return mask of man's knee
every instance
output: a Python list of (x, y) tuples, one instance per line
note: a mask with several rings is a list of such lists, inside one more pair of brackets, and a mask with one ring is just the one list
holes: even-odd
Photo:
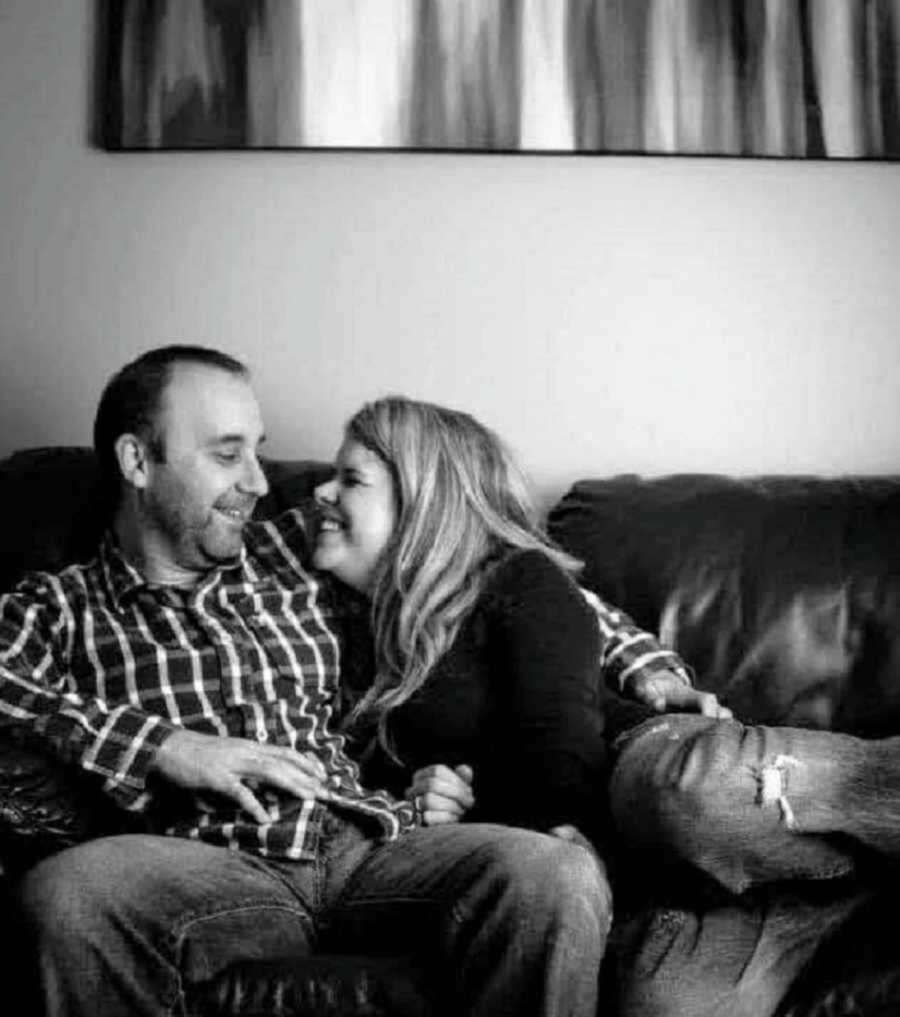
[(18, 909), (37, 950), (66, 964), (80, 957), (88, 943), (94, 956), (111, 962), (126, 955), (142, 970), (150, 971), (155, 984), (170, 985), (172, 971), (178, 970), (186, 984), (212, 978), (231, 961), (292, 958), (309, 950), (313, 926), (308, 910), (282, 882), (251, 866), (246, 870), (238, 854), (175, 838), (131, 835), (101, 839), (63, 852), (40, 863), (21, 880), (17, 889)]
[(16, 904), (30, 926), (50, 930), (85, 929), (104, 913), (106, 899), (115, 898), (116, 881), (110, 870), (107, 851), (98, 846), (100, 841), (66, 850), (41, 862), (20, 879), (14, 893)]
[(31, 923), (41, 927), (57, 924), (61, 932), (75, 928), (85, 930), (94, 925), (107, 922), (113, 915), (158, 908), (165, 899), (168, 886), (184, 879), (189, 858), (183, 856), (194, 847), (192, 842), (147, 835), (125, 835), (102, 838), (65, 850), (42, 861), (20, 880), (17, 890), (18, 906)]
[(738, 723), (691, 715), (667, 715), (647, 724), (622, 750), (610, 781), (610, 805), (617, 831), (627, 850), (650, 855), (659, 864), (686, 862), (702, 867), (709, 852), (717, 859), (723, 850), (731, 851), (745, 828), (745, 812), (753, 803), (756, 785), (753, 770), (747, 765), (745, 740), (749, 729)]
[(629, 857), (653, 861), (655, 869), (684, 864), (711, 877), (730, 892), (739, 893), (760, 883), (797, 878), (833, 878), (851, 871), (855, 863), (851, 854), (821, 837), (798, 837), (795, 813), (805, 799), (797, 787), (790, 789), (792, 769), (805, 774), (812, 753), (791, 747), (802, 732), (789, 739), (782, 730), (686, 715), (669, 715), (644, 725), (622, 750), (610, 783), (611, 810), (619, 837)]
[(505, 839), (494, 842), (491, 849), (494, 855), (490, 867), (502, 883), (506, 899), (532, 919), (539, 917), (549, 924), (580, 927), (585, 931), (605, 939), (612, 917), (612, 895), (605, 867), (593, 853), (578, 845), (552, 836), (528, 833), (524, 838), (512, 842)]
[(624, 817), (632, 810), (672, 813), (673, 819), (688, 815), (693, 823), (721, 798), (727, 798), (722, 788), (740, 777), (740, 746), (745, 728), (740, 723), (690, 715), (667, 715), (647, 724), (628, 742), (619, 755), (611, 780), (611, 800), (614, 811)]

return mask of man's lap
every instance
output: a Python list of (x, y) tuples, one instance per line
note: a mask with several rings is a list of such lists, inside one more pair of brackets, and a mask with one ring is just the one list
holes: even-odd
[(333, 819), (328, 825), (333, 851), (323, 844), (316, 864), (272, 860), (191, 840), (133, 833), (99, 839), (61, 852), (43, 861), (21, 880), (17, 895), (27, 915), (51, 911), (62, 929), (83, 928), (91, 916), (115, 914), (154, 931), (201, 976), (210, 952), (229, 954), (237, 947), (241, 958), (296, 955), (318, 943), (320, 932), (333, 949), (352, 948), (388, 952), (398, 948), (423, 947), (428, 933), (439, 934), (434, 920), (466, 910), (465, 891), (483, 881), (507, 882), (533, 897), (535, 908), (542, 905), (555, 877), (577, 890), (583, 885), (585, 899), (596, 899), (596, 884), (606, 885), (591, 856), (575, 845), (528, 831), (484, 824), (458, 824), (416, 830), (396, 841), (375, 846), (357, 827)]

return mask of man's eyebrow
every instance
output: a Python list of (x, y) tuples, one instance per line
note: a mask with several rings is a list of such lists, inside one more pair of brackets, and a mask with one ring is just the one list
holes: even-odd
[[(247, 436), (239, 433), (229, 434), (218, 435), (211, 438), (208, 443), (209, 446), (234, 445), (245, 445), (249, 444)], [(267, 435), (263, 434), (256, 443), (257, 447), (263, 444), (266, 440)]]

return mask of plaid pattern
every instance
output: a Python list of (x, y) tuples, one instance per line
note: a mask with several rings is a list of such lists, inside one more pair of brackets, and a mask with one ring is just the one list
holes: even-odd
[(410, 805), (360, 787), (358, 767), (347, 756), (343, 737), (333, 731), (333, 716), (339, 706), (340, 645), (336, 635), (337, 618), (326, 586), (306, 568), (310, 549), (301, 514), (295, 509), (272, 521), (248, 523), (240, 561), (210, 573), (196, 588), (186, 591), (148, 585), (107, 536), (92, 563), (70, 567), (58, 575), (33, 573), (0, 601), (0, 714), (22, 723), (50, 752), (98, 777), (105, 791), (124, 809), (145, 813), (159, 831), (275, 857), (306, 859), (314, 857), (325, 804), (301, 801), (273, 788), (253, 788), (273, 817), (262, 826), (226, 799), (206, 800), (148, 783), (148, 772), (156, 750), (176, 728), (252, 739), (316, 754), (336, 785), (337, 804), (364, 818), (375, 834), (390, 840), (415, 824)]
[(591, 591), (581, 588), (582, 593), (597, 615), (602, 641), (600, 668), (606, 684), (620, 693), (627, 693), (629, 684), (640, 678), (651, 678), (656, 675), (668, 672), (673, 674), (689, 687), (693, 684), (691, 671), (678, 654), (662, 646), (654, 635), (638, 628), (627, 614), (605, 603)]

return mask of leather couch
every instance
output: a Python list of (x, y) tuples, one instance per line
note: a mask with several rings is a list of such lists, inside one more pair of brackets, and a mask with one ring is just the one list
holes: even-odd
[[(708, 475), (682, 475), (649, 480), (630, 475), (577, 483), (548, 515), (550, 535), (585, 562), (584, 584), (631, 614), (641, 626), (660, 631), (693, 665), (699, 686), (713, 690), (745, 721), (837, 729), (872, 737), (900, 731), (900, 478), (767, 477), (739, 479)], [(452, 977), (419, 958), (380, 957), (374, 952), (366, 957), (331, 955), (302, 959), (292, 966), (237, 966), (191, 1001), (197, 1014), (420, 1016), (445, 1012)], [(84, 448), (49, 448), (19, 452), (0, 463), (0, 588), (6, 591), (27, 568), (57, 569), (91, 554), (101, 527), (92, 453)], [(91, 790), (21, 745), (13, 728), (0, 723), (0, 854), (7, 888), (21, 870), (43, 855), (118, 826), (119, 820)], [(784, 1017), (900, 1014), (895, 951), (878, 937), (878, 927), (863, 916), (834, 941), (826, 944), (781, 1006)], [(306, 497), (330, 469), (320, 462), (268, 461), (271, 490), (257, 514), (271, 514)], [(17, 938), (9, 920), (2, 922), (0, 956), (12, 964)], [(616, 928), (641, 919), (639, 914), (624, 914)]]

